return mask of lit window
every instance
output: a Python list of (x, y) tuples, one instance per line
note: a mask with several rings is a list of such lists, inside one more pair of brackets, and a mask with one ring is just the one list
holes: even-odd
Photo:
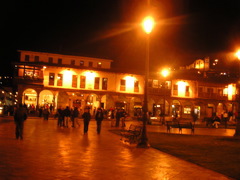
[(84, 61), (80, 61), (80, 66), (84, 66)]
[(102, 67), (102, 63), (100, 62), (98, 62), (97, 67), (100, 68)]
[(85, 88), (86, 82), (86, 76), (81, 76), (80, 79), (80, 88)]
[(120, 82), (120, 91), (125, 91), (126, 89), (126, 80), (125, 79), (121, 79)]
[(55, 74), (53, 73), (49, 73), (49, 85), (54, 85)]
[(72, 87), (77, 88), (77, 75), (72, 75)]
[(102, 90), (107, 90), (108, 82), (108, 78), (102, 78)]
[(57, 81), (57, 86), (62, 86), (63, 76), (63, 74), (58, 74)]
[(94, 85), (94, 89), (99, 89), (100, 79), (99, 77), (95, 77)]

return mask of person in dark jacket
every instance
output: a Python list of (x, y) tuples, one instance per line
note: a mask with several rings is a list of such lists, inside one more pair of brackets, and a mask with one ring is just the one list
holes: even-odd
[(85, 135), (88, 131), (89, 122), (91, 118), (91, 115), (89, 111), (89, 108), (85, 108), (84, 113), (83, 112), (82, 117), (84, 121), (84, 133)]
[(99, 108), (98, 107), (97, 112), (95, 116), (95, 119), (97, 123), (97, 133), (100, 134), (101, 130), (101, 124), (104, 117), (104, 116), (103, 112), (101, 108)]
[(21, 103), (20, 105), (19, 103), (19, 107), (16, 110), (14, 114), (14, 121), (16, 125), (16, 132), (15, 130), (16, 139), (23, 139), (23, 132), (24, 122), (27, 118), (27, 114), (26, 110)]
[(76, 108), (75, 106), (73, 110), (71, 110), (71, 115), (72, 127), (75, 127), (75, 121), (77, 117), (78, 119), (79, 113), (77, 106)]
[(66, 106), (66, 107), (63, 111), (64, 118), (63, 122), (63, 126), (68, 127), (68, 123), (71, 113), (71, 112), (68, 106)]
[(64, 116), (62, 107), (61, 106), (57, 109), (57, 113), (58, 121), (57, 125), (61, 127), (62, 125), (63, 127), (63, 122)]
[(119, 127), (119, 124), (121, 116), (122, 116), (121, 111), (120, 109), (117, 109), (116, 116), (116, 125), (114, 126)]

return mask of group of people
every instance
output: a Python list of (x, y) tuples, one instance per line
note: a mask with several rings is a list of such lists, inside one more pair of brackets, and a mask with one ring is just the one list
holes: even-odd
[[(73, 108), (75, 109), (70, 109), (68, 106), (64, 109), (63, 110), (60, 106), (57, 110), (58, 123), (58, 126), (63, 127), (68, 127), (69, 121), (73, 122), (72, 123), (72, 127), (75, 127), (76, 123), (79, 127), (80, 125), (78, 119), (80, 114), (78, 108), (76, 107)], [(89, 123), (91, 119), (90, 108), (86, 107), (84, 110), (84, 112), (80, 117), (84, 118), (83, 119), (84, 125), (84, 134), (87, 134), (88, 130)], [(96, 113), (95, 114), (95, 119), (97, 123), (97, 133), (100, 134), (101, 130), (101, 125), (102, 121), (104, 118), (104, 114), (102, 109), (100, 108), (98, 108)]]

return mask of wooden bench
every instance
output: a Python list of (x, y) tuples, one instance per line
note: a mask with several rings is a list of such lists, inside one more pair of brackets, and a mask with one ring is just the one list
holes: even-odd
[(170, 133), (171, 128), (177, 128), (179, 129), (179, 133), (183, 134), (182, 133), (182, 129), (189, 129), (191, 130), (191, 134), (194, 134), (194, 124), (191, 122), (180, 122), (168, 121), (166, 122), (167, 128), (167, 132)]
[(121, 134), (121, 139), (119, 139), (125, 142), (129, 142), (130, 144), (135, 143), (137, 143), (142, 132), (142, 126), (138, 125), (131, 124), (127, 130), (122, 130), (120, 134)]

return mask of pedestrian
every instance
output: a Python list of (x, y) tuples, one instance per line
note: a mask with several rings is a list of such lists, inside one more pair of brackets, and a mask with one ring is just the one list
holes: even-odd
[(27, 118), (27, 114), (26, 110), (21, 103), (20, 105), (19, 103), (19, 107), (16, 110), (14, 116), (14, 121), (16, 125), (15, 136), (16, 134), (16, 139), (23, 139), (23, 132), (24, 122)]
[(49, 112), (48, 108), (44, 108), (43, 112), (42, 112), (44, 120), (48, 120), (50, 112)]
[(125, 122), (126, 114), (125, 110), (122, 109), (120, 112), (121, 112), (121, 116), (120, 120), (121, 120), (122, 127), (125, 127), (126, 126)]
[(103, 112), (101, 108), (98, 108), (95, 116), (95, 119), (97, 123), (97, 133), (100, 134), (101, 130), (101, 124), (104, 117), (104, 116)]
[(120, 120), (121, 116), (121, 110), (119, 109), (117, 109), (116, 116), (116, 125), (114, 126), (119, 127)]
[(79, 113), (78, 108), (77, 107), (73, 107), (75, 108), (71, 111), (71, 115), (72, 127), (75, 127), (75, 123), (77, 117), (78, 119)]
[(89, 122), (91, 118), (91, 115), (89, 111), (89, 108), (85, 108), (84, 113), (83, 112), (82, 116), (84, 123), (84, 133), (85, 135), (88, 131)]
[(61, 107), (61, 106), (57, 109), (57, 113), (58, 121), (57, 125), (61, 127), (62, 125), (63, 127), (63, 121), (64, 117), (63, 110)]
[(63, 112), (64, 115), (63, 126), (68, 127), (68, 123), (71, 113), (71, 112), (68, 106), (67, 105)]
[(223, 122), (224, 120), (225, 130), (227, 128), (228, 118), (228, 114), (229, 113), (225, 112), (223, 114)]

